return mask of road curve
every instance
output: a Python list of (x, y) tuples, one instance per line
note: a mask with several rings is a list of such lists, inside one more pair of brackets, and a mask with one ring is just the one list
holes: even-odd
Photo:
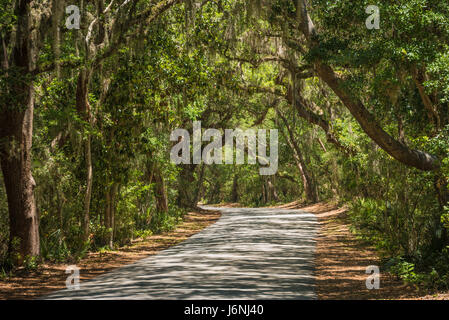
[(209, 208), (222, 211), (222, 217), (215, 223), (181, 243), (157, 254), (87, 281), (82, 282), (79, 290), (60, 290), (42, 299), (195, 299), (202, 300), (229, 299), (316, 299), (313, 273), (314, 263), (315, 239), (318, 225), (315, 215), (299, 210), (290, 210), (266, 208)]

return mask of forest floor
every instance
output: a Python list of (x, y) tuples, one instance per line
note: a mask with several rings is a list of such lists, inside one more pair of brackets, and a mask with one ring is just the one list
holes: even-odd
[[(222, 214), (218, 211), (204, 211), (198, 212), (191, 212), (185, 215), (184, 219), (173, 231), (167, 232), (157, 235), (153, 235), (144, 239), (135, 239), (132, 244), (112, 251), (90, 253), (83, 259), (75, 264), (80, 270), (80, 281), (90, 279), (141, 259), (157, 253), (183, 241), (217, 221)], [(66, 288), (65, 282), (68, 276), (65, 271), (68, 266), (76, 263), (66, 264), (46, 263), (39, 266), (37, 270), (30, 272), (23, 270), (17, 270), (11, 277), (4, 279), (0, 279), (0, 299), (34, 299), (52, 292), (58, 290)]]
[(381, 272), (380, 279), (380, 289), (367, 290), (365, 282), (369, 275), (365, 273), (367, 267), (371, 265), (378, 265), (382, 271), (382, 265), (377, 250), (365, 242), (357, 238), (349, 229), (350, 225), (346, 207), (339, 207), (331, 203), (320, 203), (308, 206), (304, 206), (297, 202), (276, 206), (285, 209), (299, 209), (316, 214), (320, 225), (319, 235), (317, 239), (315, 270), (317, 295), (319, 299), (356, 300), (365, 299), (410, 300), (449, 300), (449, 293), (442, 292), (433, 294), (420, 293), (413, 287), (404, 285), (402, 281), (388, 273)]

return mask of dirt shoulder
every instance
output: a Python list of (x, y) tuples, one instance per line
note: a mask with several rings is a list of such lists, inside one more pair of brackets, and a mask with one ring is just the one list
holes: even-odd
[(380, 281), (380, 289), (370, 290), (366, 288), (366, 280), (369, 275), (365, 273), (368, 266), (372, 265), (381, 266), (381, 262), (375, 248), (368, 245), (357, 239), (350, 231), (345, 208), (337, 208), (328, 204), (318, 204), (304, 209), (317, 215), (320, 226), (319, 235), (317, 239), (316, 260), (316, 270), (317, 294), (319, 299), (391, 299), (416, 298), (416, 293), (414, 288), (404, 285), (403, 282), (388, 274), (381, 272)]
[(317, 240), (316, 257), (316, 269), (315, 273), (318, 299), (348, 300), (383, 299), (430, 300), (434, 299), (438, 300), (449, 299), (449, 293), (441, 293), (433, 295), (419, 294), (415, 288), (403, 284), (403, 282), (390, 274), (381, 272), (380, 281), (380, 290), (367, 290), (365, 282), (369, 275), (365, 273), (367, 267), (371, 265), (382, 266), (379, 257), (375, 248), (356, 238), (349, 230), (349, 222), (346, 208), (340, 208), (330, 203), (320, 203), (308, 206), (304, 206), (296, 202), (278, 206), (285, 209), (301, 209), (316, 214), (320, 228)]
[[(185, 215), (184, 220), (173, 231), (136, 240), (129, 246), (124, 247), (114, 251), (110, 251), (102, 253), (89, 253), (86, 257), (76, 264), (80, 269), (80, 279), (81, 281), (93, 278), (122, 266), (152, 255), (177, 244), (185, 240), (218, 220), (221, 215), (219, 211), (204, 211), (198, 212), (191, 212)], [(20, 270), (12, 277), (4, 280), (0, 280), (0, 299), (34, 299), (56, 290), (64, 289), (66, 280), (68, 275), (64, 273), (69, 264), (42, 264), (38, 270), (30, 273)]]

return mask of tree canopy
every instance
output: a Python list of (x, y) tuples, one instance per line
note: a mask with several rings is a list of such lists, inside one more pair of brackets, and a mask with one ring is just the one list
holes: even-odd
[[(438, 0), (400, 0), (379, 2), (379, 29), (366, 27), (368, 1), (286, 0), (73, 0), (0, 0), (0, 156), (2, 172), (0, 179), (0, 269), (44, 260), (63, 261), (83, 256), (86, 252), (123, 245), (135, 238), (173, 228), (188, 210), (197, 210), (199, 203), (238, 202), (252, 207), (296, 200), (311, 203), (333, 199), (349, 204), (352, 223), (361, 234), (386, 252), (395, 264), (413, 263), (422, 274), (438, 273), (438, 285), (449, 285), (449, 186), (449, 3)], [(179, 127), (192, 132), (194, 121), (200, 121), (205, 129), (279, 130), (279, 167), (274, 175), (259, 175), (260, 164), (227, 165), (198, 163), (176, 165), (170, 161), (171, 133)], [(80, 29), (66, 27), (69, 4), (80, 9)]]

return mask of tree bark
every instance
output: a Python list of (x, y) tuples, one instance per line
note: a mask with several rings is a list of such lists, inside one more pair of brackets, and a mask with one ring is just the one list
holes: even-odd
[(341, 100), (360, 125), (364, 132), (385, 151), (395, 159), (409, 166), (425, 171), (437, 170), (440, 166), (438, 159), (431, 155), (422, 151), (412, 149), (403, 143), (395, 139), (382, 129), (372, 114), (368, 111), (360, 100), (347, 92), (343, 85), (343, 80), (340, 79), (329, 66), (318, 62), (316, 65), (317, 72), (321, 79), (329, 85), (329, 86)]
[(91, 138), (89, 134), (85, 143), (85, 154), (87, 174), (86, 175), (86, 188), (84, 202), (83, 221), (82, 226), (83, 224), (83, 240), (86, 241), (89, 239), (90, 228), (89, 223), (90, 225), (90, 207), (92, 190), (93, 178), (92, 158), (91, 149)]
[(301, 151), (294, 137), (294, 135), (286, 119), (279, 110), (276, 110), (278, 115), (282, 120), (287, 130), (288, 134), (289, 135), (285, 135), (282, 129), (281, 131), (284, 135), (286, 139), (288, 144), (293, 152), (294, 158), (302, 179), (307, 201), (314, 203), (318, 201), (318, 195), (316, 191), (315, 184), (312, 178), (309, 173)]
[[(86, 187), (84, 199), (84, 207), (82, 219), (83, 241), (88, 241), (89, 237), (90, 209), (91, 195), (92, 191), (93, 177), (92, 154), (91, 149), (91, 136), (89, 132), (84, 142), (84, 153), (86, 165)], [(92, 124), (90, 106), (88, 99), (88, 92), (89, 80), (91, 72), (88, 70), (85, 69), (81, 70), (78, 78), (76, 94), (76, 102), (77, 110), (81, 117), (90, 125)]]
[(40, 20), (45, 18), (46, 14), (37, 15), (34, 11), (34, 6), (39, 7), (35, 2), (23, 1), (15, 1), (15, 10), (16, 22), (12, 52), (9, 58), (7, 47), (11, 41), (2, 38), (2, 48), (1, 52), (2, 72), (6, 77), (5, 81), (7, 86), (2, 92), (2, 103), (0, 107), (0, 160), (8, 202), (10, 231), (9, 246), (9, 254), (15, 263), (22, 263), (25, 258), (40, 255), (39, 232), (39, 223), (34, 194), (35, 183), (31, 171), (31, 155), (34, 105), (35, 101), (35, 91), (31, 75), (35, 67), (40, 43), (39, 33), (35, 28), (40, 25)]
[(233, 203), (237, 203), (239, 201), (238, 186), (238, 176), (239, 175), (235, 174), (233, 180), (233, 184), (232, 191), (231, 200)]
[[(8, 202), (10, 229), (9, 254), (19, 253), (21, 257), (14, 257), (15, 262), (20, 264), (24, 258), (31, 256), (38, 256), (40, 253), (38, 219), (34, 195), (35, 182), (31, 173), (31, 155), (34, 101), (34, 89), (32, 85), (27, 85), (17, 91), (17, 97), (25, 94), (27, 102), (23, 111), (18, 108), (11, 109), (3, 108), (0, 117), (0, 140), (5, 141), (0, 145), (1, 165)], [(18, 244), (14, 243), (19, 240)]]
[(110, 218), (110, 225), (111, 231), (109, 237), (109, 246), (112, 250), (114, 247), (114, 242), (116, 230), (116, 215), (117, 199), (119, 188), (119, 184), (115, 182), (111, 188), (111, 197)]
[[(104, 226), (109, 233), (109, 228), (111, 228), (111, 210), (112, 206), (111, 199), (111, 188), (109, 187), (106, 188), (105, 197), (105, 203), (104, 222)], [(108, 243), (109, 237), (109, 236), (108, 232), (105, 236), (105, 238), (103, 240), (105, 244)]]
[(60, 44), (61, 37), (60, 26), (61, 19), (63, 15), (64, 5), (65, 0), (52, 0), (52, 26), (53, 40), (52, 44), (55, 63), (55, 67), (56, 73), (57, 78), (60, 79), (61, 75), (61, 71), (60, 56), (61, 53)]
[(168, 211), (168, 203), (167, 192), (164, 179), (161, 172), (159, 167), (155, 164), (153, 173), (153, 177), (155, 184), (155, 188), (156, 208), (157, 212), (162, 213), (167, 213)]
[(275, 182), (274, 184), (275, 175), (273, 175), (268, 177), (267, 178), (267, 186), (270, 197), (270, 200), (279, 201), (279, 197), (277, 192)]
[(199, 176), (197, 181), (196, 184), (194, 200), (194, 208), (197, 209), (198, 207), (197, 205), (200, 200), (202, 191), (204, 177), (205, 169), (205, 165), (203, 162), (200, 166), (199, 172)]
[(195, 200), (196, 193), (191, 191), (194, 191), (193, 187), (196, 182), (193, 173), (197, 165), (187, 164), (183, 165), (178, 178), (178, 195), (177, 202), (178, 206), (183, 208), (190, 209), (194, 209), (197, 207), (196, 198)]
[(118, 183), (114, 183), (106, 189), (105, 198), (106, 201), (104, 219), (105, 227), (108, 231), (106, 237), (105, 242), (112, 250), (114, 246), (113, 244), (114, 240), (115, 228), (115, 220), (116, 204), (116, 200), (118, 192)]
[(433, 122), (437, 130), (441, 128), (441, 120), (437, 110), (434, 104), (429, 96), (425, 91), (423, 83), (425, 80), (425, 72), (419, 69), (415, 66), (412, 71), (412, 77), (418, 89), (421, 99), (426, 110), (428, 114), (429, 120)]

